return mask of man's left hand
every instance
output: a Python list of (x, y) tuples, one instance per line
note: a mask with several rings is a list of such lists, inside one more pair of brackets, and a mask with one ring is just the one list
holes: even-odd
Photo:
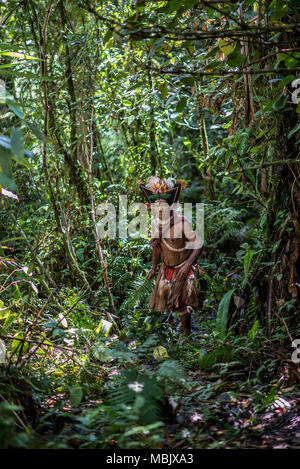
[(186, 263), (180, 268), (176, 276), (176, 280), (180, 281), (184, 281), (188, 275), (191, 268), (191, 265), (188, 263)]

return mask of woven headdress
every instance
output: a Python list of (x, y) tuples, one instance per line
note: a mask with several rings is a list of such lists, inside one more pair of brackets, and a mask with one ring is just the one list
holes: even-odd
[(146, 199), (148, 203), (155, 203), (156, 200), (163, 200), (170, 206), (178, 201), (180, 193), (183, 187), (182, 182), (174, 182), (170, 177), (165, 181), (161, 179), (157, 176), (152, 176), (144, 183), (140, 182), (140, 189), (143, 195)]

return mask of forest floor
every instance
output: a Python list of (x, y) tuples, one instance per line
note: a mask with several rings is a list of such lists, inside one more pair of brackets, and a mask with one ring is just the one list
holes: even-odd
[[(170, 447), (173, 447), (172, 436), (177, 433), (183, 424), (188, 430), (191, 437), (197, 435), (195, 439), (190, 440), (191, 446), (183, 439), (178, 442), (179, 447), (189, 447), (212, 448), (300, 448), (300, 398), (293, 395), (293, 387), (282, 388), (278, 398), (269, 405), (265, 402), (263, 406), (257, 405), (260, 399), (261, 385), (256, 385), (250, 380), (251, 368), (238, 359), (234, 361), (231, 356), (228, 361), (217, 363), (207, 370), (201, 369), (190, 371), (187, 376), (187, 382), (190, 389), (178, 410), (175, 423), (169, 426), (167, 431)], [(191, 342), (205, 339), (209, 331), (200, 331), (199, 323), (194, 326)], [(209, 343), (202, 345), (207, 354), (211, 347)], [(282, 381), (288, 378), (281, 375), (276, 378)]]
[[(121, 335), (108, 334), (96, 343), (88, 343), (95, 361), (85, 362), (84, 372), (75, 364), (70, 361), (65, 362), (61, 351), (53, 349), (42, 372), (37, 379), (27, 378), (34, 390), (33, 400), (22, 404), (26, 422), (32, 414), (33, 447), (64, 448), (135, 448), (182, 449), (223, 448), (300, 448), (300, 397), (296, 387), (297, 376), (291, 374), (276, 347), (262, 339), (250, 347), (245, 337), (238, 336), (220, 344), (213, 336), (214, 318), (212, 314), (199, 317), (195, 311), (192, 333), (188, 338), (183, 337), (176, 328), (170, 326), (164, 315), (150, 318), (140, 312), (135, 315), (134, 326), (130, 325), (121, 331)], [(61, 384), (68, 372), (69, 384)], [(47, 391), (40, 395), (43, 380)], [(131, 396), (126, 393), (130, 387), (134, 391)], [(125, 386), (121, 379), (125, 372), (126, 377)], [(71, 375), (77, 377), (70, 383)]]

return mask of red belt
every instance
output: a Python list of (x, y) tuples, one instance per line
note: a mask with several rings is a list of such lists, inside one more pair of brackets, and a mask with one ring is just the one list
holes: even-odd
[[(178, 271), (180, 270), (181, 266), (179, 267), (169, 267), (164, 264), (163, 265), (163, 278), (169, 281), (171, 280), (174, 273), (175, 272), (176, 272), (175, 276), (176, 276)], [(188, 274), (188, 278), (195, 274), (193, 273), (194, 268), (192, 265)], [(203, 271), (199, 268), (201, 274), (203, 275)]]

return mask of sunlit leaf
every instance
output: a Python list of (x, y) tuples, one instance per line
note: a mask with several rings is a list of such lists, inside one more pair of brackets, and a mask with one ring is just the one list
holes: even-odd
[(6, 347), (4, 342), (1, 338), (0, 341), (0, 363), (5, 364), (6, 362)]
[(155, 348), (153, 352), (153, 357), (157, 360), (162, 360), (168, 358), (168, 353), (165, 347), (161, 346), (159, 346)]
[(83, 396), (83, 391), (82, 387), (78, 386), (74, 386), (69, 388), (70, 394), (70, 400), (73, 407), (78, 407), (78, 406), (82, 400)]
[(24, 138), (22, 130), (19, 128), (14, 128), (14, 126), (11, 130), (11, 149), (18, 161), (22, 161), (24, 158)]
[(11, 52), (3, 51), (5, 52), (0, 51), (0, 55), (9, 56), (23, 59), (28, 60), (39, 60), (41, 59), (32, 56), (21, 53), (15, 52)]

